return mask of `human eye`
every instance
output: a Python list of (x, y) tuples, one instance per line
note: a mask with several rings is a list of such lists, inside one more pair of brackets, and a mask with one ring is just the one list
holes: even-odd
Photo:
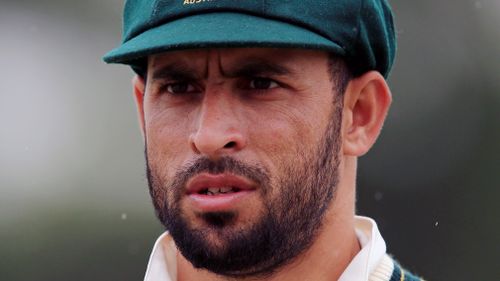
[(167, 83), (161, 87), (161, 91), (164, 92), (175, 95), (180, 95), (194, 93), (196, 92), (196, 88), (192, 83), (188, 82), (175, 82), (171, 83)]
[(266, 90), (273, 89), (279, 87), (279, 84), (275, 81), (271, 79), (263, 77), (257, 77), (250, 79), (248, 87), (251, 89), (256, 90)]

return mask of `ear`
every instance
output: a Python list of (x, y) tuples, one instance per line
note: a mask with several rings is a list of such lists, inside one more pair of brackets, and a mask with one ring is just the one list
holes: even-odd
[(143, 137), (145, 136), (145, 128), (144, 107), (144, 102), (145, 84), (144, 79), (137, 75), (136, 74), (132, 80), (134, 94), (138, 115), (139, 123)]
[(383, 76), (379, 72), (371, 71), (351, 80), (346, 90), (344, 98), (344, 114), (342, 131), (343, 137), (343, 151), (345, 155), (356, 156), (361, 156), (367, 152), (373, 145), (378, 137), (390, 106), (392, 99), (391, 93), (387, 84)]

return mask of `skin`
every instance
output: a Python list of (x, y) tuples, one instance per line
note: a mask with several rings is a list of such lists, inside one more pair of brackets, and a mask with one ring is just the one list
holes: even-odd
[[(216, 159), (226, 155), (248, 163), (257, 163), (267, 168), (271, 175), (282, 175), (284, 171), (280, 163), (293, 163), (297, 151), (303, 146), (311, 148), (318, 144), (325, 131), (335, 95), (327, 64), (328, 54), (321, 51), (291, 49), (237, 48), (231, 49), (211, 49), (178, 51), (151, 56), (148, 61), (148, 75), (147, 84), (139, 77), (134, 77), (133, 84), (141, 129), (147, 143), (150, 165), (162, 171), (162, 178), (173, 178), (176, 169), (200, 156)], [(265, 280), (337, 280), (360, 248), (354, 229), (355, 201), (355, 185), (357, 158), (367, 152), (377, 139), (391, 102), (391, 94), (384, 78), (377, 71), (371, 71), (349, 81), (343, 100), (339, 177), (335, 198), (326, 213), (323, 226), (310, 248)], [(228, 278), (195, 268), (178, 252), (177, 263), (178, 280), (227, 280)], [(260, 196), (253, 196), (243, 204), (237, 207), (238, 215), (236, 225), (244, 228), (258, 220), (263, 205)], [(172, 66), (189, 70), (189, 88), (178, 84), (179, 77), (172, 76)], [(181, 201), (183, 213), (193, 226), (203, 226), (204, 222), (194, 215), (194, 210)], [(238, 73), (242, 66), (251, 63), (259, 64), (259, 71)], [(283, 67), (279, 71), (263, 68), (262, 63)], [(206, 238), (217, 244), (217, 236), (211, 235)], [(174, 95), (179, 90), (189, 94)], [(265, 78), (270, 80), (255, 80), (255, 77)], [(285, 192), (279, 189), (270, 192)]]

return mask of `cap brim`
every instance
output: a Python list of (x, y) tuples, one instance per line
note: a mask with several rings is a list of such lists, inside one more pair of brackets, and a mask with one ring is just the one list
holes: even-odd
[(335, 43), (324, 37), (307, 29), (285, 22), (240, 13), (226, 12), (219, 12), (188, 16), (148, 30), (129, 40), (105, 55), (103, 59), (108, 63), (115, 63), (132, 64), (136, 61), (153, 54), (174, 50), (202, 48), (245, 47), (279, 47), (313, 49), (321, 49), (330, 51), (340, 55), (345, 55), (343, 48)]

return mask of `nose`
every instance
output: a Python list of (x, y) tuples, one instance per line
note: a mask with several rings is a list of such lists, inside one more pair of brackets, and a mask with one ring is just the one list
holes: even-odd
[(215, 159), (219, 157), (240, 151), (246, 146), (245, 134), (243, 130), (243, 125), (237, 115), (238, 107), (223, 95), (212, 94), (206, 94), (202, 102), (201, 107), (196, 120), (197, 125), (195, 130), (191, 135), (189, 139), (192, 150), (197, 154), (203, 155), (207, 157)]

